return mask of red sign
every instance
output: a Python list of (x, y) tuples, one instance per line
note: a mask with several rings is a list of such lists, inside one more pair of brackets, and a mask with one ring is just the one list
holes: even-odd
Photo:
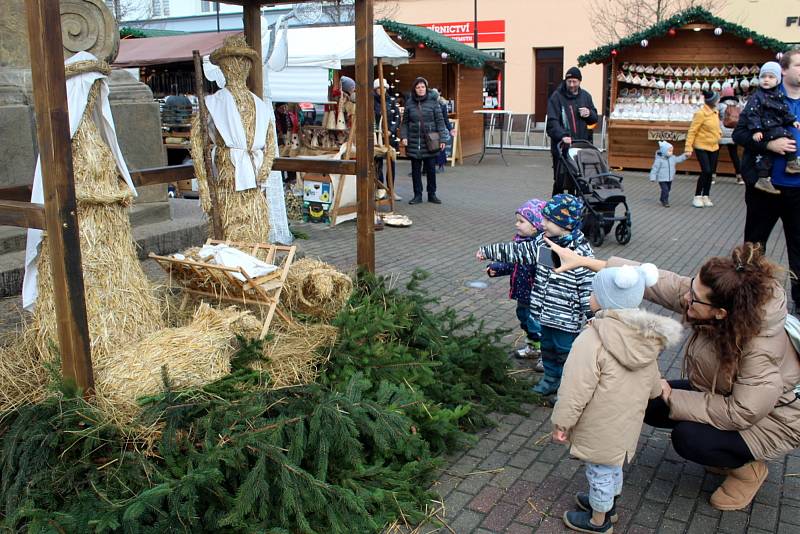
[[(436, 32), (463, 43), (472, 45), (474, 40), (474, 23), (471, 21), (467, 22), (451, 22), (420, 24), (420, 26), (428, 28)], [(486, 21), (478, 21), (478, 39), (479, 43), (493, 43), (504, 42), (505, 38), (505, 20), (490, 20)]]

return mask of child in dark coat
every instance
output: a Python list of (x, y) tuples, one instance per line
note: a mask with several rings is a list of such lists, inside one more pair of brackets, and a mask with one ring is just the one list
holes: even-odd
[[(515, 356), (522, 359), (540, 358), (535, 368), (539, 372), (543, 371), (540, 342), (541, 338), (541, 327), (530, 311), (530, 297), (535, 271), (535, 265), (498, 262), (493, 262), (487, 268), (487, 274), (491, 277), (510, 275), (510, 287), (509, 298), (517, 300), (516, 314), (522, 329), (526, 333), (527, 341), (526, 346), (514, 351)], [(531, 199), (523, 204), (515, 213), (516, 219), (515, 223), (516, 233), (514, 237), (514, 242), (533, 241), (543, 230), (543, 222), (541, 210), (545, 205), (545, 201), (538, 199)]]
[[(761, 68), (759, 78), (759, 87), (748, 100), (745, 114), (746, 126), (751, 133), (754, 141), (765, 142), (784, 137), (794, 139), (789, 127), (800, 127), (796, 117), (791, 113), (784, 94), (779, 87), (782, 76), (782, 70), (778, 63), (770, 61), (764, 64)], [(779, 190), (775, 188), (770, 179), (774, 159), (767, 150), (756, 161), (756, 167), (758, 179), (754, 187), (762, 191), (774, 194), (780, 194)], [(787, 175), (800, 173), (800, 163), (797, 158), (797, 152), (785, 153)]]

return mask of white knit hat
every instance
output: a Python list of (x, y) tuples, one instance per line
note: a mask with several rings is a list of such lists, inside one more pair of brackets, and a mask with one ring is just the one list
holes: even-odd
[(602, 309), (629, 309), (638, 308), (643, 298), (645, 288), (653, 285), (658, 281), (659, 273), (654, 264), (646, 263), (638, 266), (625, 265), (618, 267), (603, 269), (596, 274), (593, 280), (593, 290), (595, 298)]

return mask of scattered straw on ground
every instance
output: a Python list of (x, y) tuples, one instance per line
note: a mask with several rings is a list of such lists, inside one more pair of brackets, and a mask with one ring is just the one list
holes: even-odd
[(303, 258), (294, 263), (290, 268), (285, 286), (280, 300), (292, 311), (297, 311), (324, 320), (330, 320), (342, 309), (349, 298), (352, 291), (353, 283), (351, 278), (346, 274), (339, 271), (333, 266), (321, 261), (307, 258)]

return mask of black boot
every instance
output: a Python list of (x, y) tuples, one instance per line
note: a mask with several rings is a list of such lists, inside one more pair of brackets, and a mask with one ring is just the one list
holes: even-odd
[(421, 194), (415, 194), (413, 198), (409, 201), (409, 204), (417, 204), (422, 203), (422, 198)]
[(441, 204), (442, 202), (436, 195), (435, 193), (429, 193), (428, 196), (428, 201), (435, 204)]

